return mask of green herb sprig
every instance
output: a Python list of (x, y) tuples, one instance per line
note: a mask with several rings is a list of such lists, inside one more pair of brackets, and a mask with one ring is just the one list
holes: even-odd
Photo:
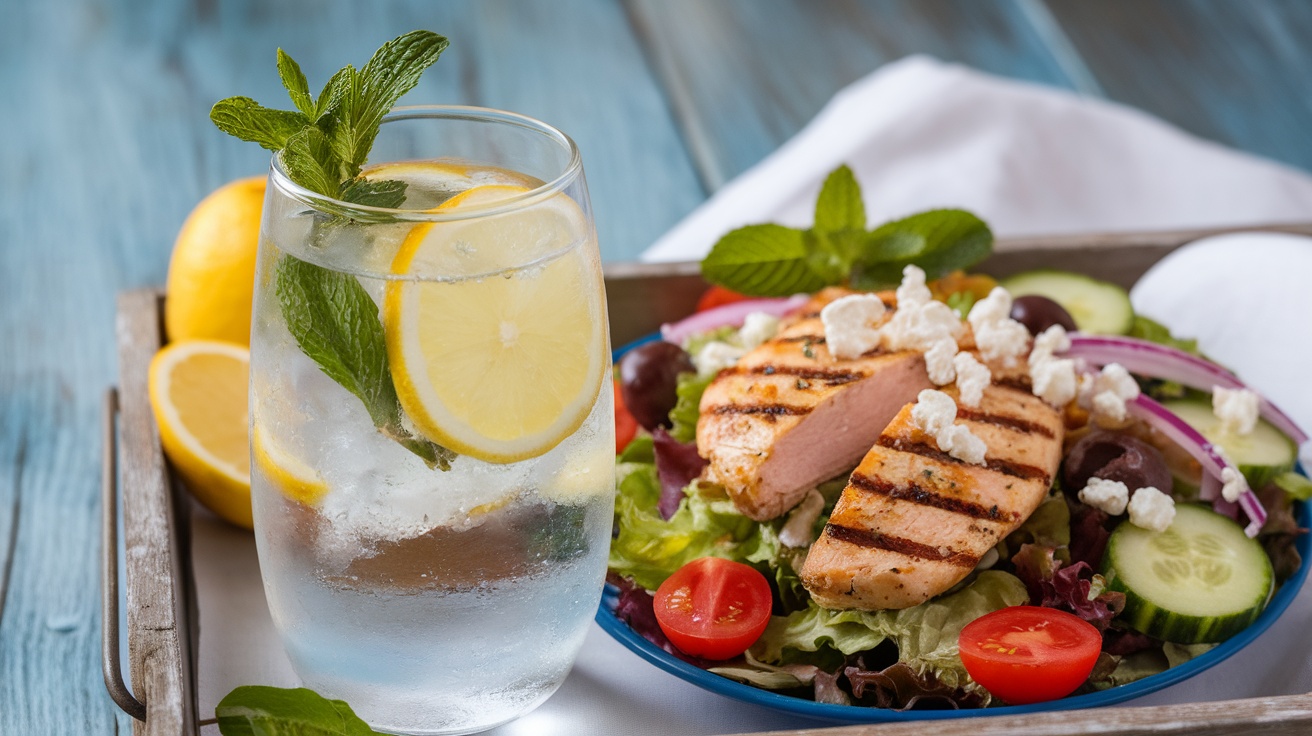
[[(349, 64), (331, 77), (317, 97), (311, 97), (306, 78), (296, 61), (280, 48), (277, 53), (278, 72), (295, 110), (278, 110), (265, 107), (248, 97), (229, 97), (213, 105), (210, 118), (222, 131), (275, 151), (289, 177), (300, 186), (329, 198), (362, 205), (395, 208), (405, 203), (405, 181), (364, 179), (361, 173), (385, 115), (448, 46), (447, 39), (428, 30), (409, 32), (383, 45), (359, 71)], [(447, 470), (455, 456), (451, 450), (407, 431), (391, 375), (383, 329), (377, 306), (357, 278), (283, 254), (276, 264), (275, 288), (284, 320), (301, 350), (330, 377), (361, 400), (378, 430), (423, 459), (428, 466)], [(345, 224), (345, 218), (316, 218), (310, 242), (318, 242), (325, 226)]]
[(828, 175), (817, 198), (813, 227), (801, 230), (776, 224), (749, 225), (730, 232), (719, 240), (702, 262), (702, 275), (710, 282), (751, 296), (785, 296), (801, 292), (811, 292), (827, 286), (845, 284), (858, 288), (872, 288), (898, 282), (906, 265), (921, 266), (931, 278), (976, 264), (992, 251), (993, 236), (987, 225), (977, 216), (961, 209), (938, 209), (916, 214), (867, 230), (867, 218), (858, 181), (845, 164)]
[(327, 699), (312, 690), (304, 688), (287, 689), (264, 686), (242, 686), (233, 690), (220, 701), (215, 710), (219, 732), (225, 736), (357, 736), (373, 736), (377, 733), (358, 717), (344, 701)]

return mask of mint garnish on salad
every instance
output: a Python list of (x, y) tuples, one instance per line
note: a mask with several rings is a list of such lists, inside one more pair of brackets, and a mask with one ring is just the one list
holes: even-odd
[(989, 255), (994, 237), (983, 220), (962, 209), (938, 209), (916, 214), (867, 230), (867, 219), (859, 185), (849, 167), (843, 165), (827, 176), (817, 200), (812, 228), (797, 229), (775, 224), (748, 225), (730, 232), (721, 238), (702, 262), (702, 274), (708, 282), (751, 296), (786, 296), (842, 284), (864, 289), (898, 282), (906, 265), (919, 265), (931, 278), (959, 269), (969, 268)]
[[(360, 175), (385, 115), (447, 48), (449, 40), (431, 31), (416, 30), (385, 43), (359, 71), (348, 64), (330, 78), (317, 97), (311, 97), (306, 78), (296, 61), (279, 48), (276, 65), (295, 110), (270, 109), (247, 97), (231, 97), (217, 102), (211, 110), (211, 120), (223, 131), (276, 152), (291, 180), (304, 188), (330, 198), (361, 205), (396, 208), (405, 202), (406, 182), (391, 180), (368, 180)], [(377, 306), (356, 278), (283, 254), (276, 263), (276, 291), (282, 314), (300, 349), (328, 375), (362, 401), (378, 430), (424, 460), (428, 466), (448, 470), (455, 453), (407, 430), (394, 386)], [(310, 242), (317, 242), (324, 227), (344, 225), (345, 218), (317, 218)]]

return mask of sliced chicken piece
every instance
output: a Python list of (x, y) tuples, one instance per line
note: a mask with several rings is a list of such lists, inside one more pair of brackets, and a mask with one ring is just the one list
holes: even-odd
[[(1060, 413), (1026, 391), (996, 383), (986, 389), (978, 408), (958, 407), (957, 420), (986, 442), (986, 466), (967, 464), (940, 451), (934, 439), (911, 423), (911, 404), (902, 409), (854, 471), (821, 537), (812, 545), (801, 574), (804, 585), (822, 607), (838, 609), (899, 609), (922, 603), (954, 586), (975, 568), (984, 553), (1023, 522), (1045, 498), (1060, 461), (1064, 427)], [(956, 398), (955, 386), (942, 389)]]
[[(810, 488), (853, 467), (902, 407), (915, 399), (920, 390), (931, 387), (920, 352), (887, 352), (878, 348), (855, 360), (834, 359), (825, 347), (825, 332), (818, 314), (823, 305), (849, 291), (827, 290), (818, 295), (773, 338), (746, 355), (737, 365), (721, 372), (702, 395), (697, 433), (698, 452), (709, 461), (707, 478), (724, 486), (740, 512), (758, 521), (779, 517), (801, 501)], [(890, 291), (879, 295), (889, 304), (896, 299)]]

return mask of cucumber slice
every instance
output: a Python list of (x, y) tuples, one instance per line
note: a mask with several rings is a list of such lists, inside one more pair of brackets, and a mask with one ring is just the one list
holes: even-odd
[(1220, 642), (1252, 624), (1266, 604), (1273, 589), (1272, 565), (1261, 545), (1232, 520), (1205, 507), (1192, 504), (1178, 504), (1173, 524), (1162, 532), (1151, 532), (1125, 521), (1116, 528), (1109, 539), (1103, 566), (1109, 589), (1125, 592), (1127, 602), (1120, 619), (1132, 628), (1159, 639), (1183, 644)]
[(1296, 459), (1297, 447), (1289, 438), (1266, 421), (1260, 419), (1251, 434), (1241, 435), (1221, 431), (1221, 422), (1215, 415), (1210, 404), (1196, 400), (1185, 399), (1165, 402), (1163, 406), (1174, 413), (1224, 452), (1228, 459), (1236, 464), (1252, 488), (1260, 489), (1277, 476), (1292, 469)]
[(1047, 297), (1057, 302), (1070, 314), (1080, 331), (1087, 333), (1120, 335), (1128, 333), (1132, 327), (1134, 314), (1127, 292), (1119, 286), (1075, 273), (1055, 270), (1036, 270), (1015, 275), (999, 283), (1014, 296), (1038, 295)]

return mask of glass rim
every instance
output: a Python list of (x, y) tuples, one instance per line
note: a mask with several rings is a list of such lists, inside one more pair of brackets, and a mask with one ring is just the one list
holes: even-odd
[(568, 159), (562, 171), (556, 177), (533, 189), (500, 199), (490, 205), (466, 207), (446, 212), (393, 208), (353, 203), (310, 190), (293, 181), (283, 165), (280, 151), (272, 153), (269, 180), (282, 194), (317, 211), (344, 216), (367, 222), (450, 222), (496, 215), (530, 206), (562, 192), (580, 176), (582, 169), (581, 154), (573, 139), (556, 127), (527, 115), (493, 108), (457, 105), (410, 105), (396, 107), (383, 117), (382, 124), (407, 120), (436, 119), (461, 120), (505, 125), (531, 130), (551, 140), (568, 153)]

